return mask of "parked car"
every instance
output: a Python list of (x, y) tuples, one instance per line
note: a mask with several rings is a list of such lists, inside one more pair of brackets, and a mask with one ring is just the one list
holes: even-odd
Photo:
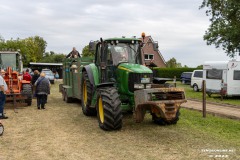
[(201, 90), (202, 86), (203, 74), (203, 70), (194, 70), (191, 78), (191, 86), (195, 92), (199, 92), (197, 91)]
[(45, 77), (48, 78), (51, 84), (54, 84), (54, 78), (55, 80), (53, 72), (49, 69), (42, 69), (42, 71), (40, 71), (45, 73)]
[(191, 80), (192, 72), (183, 72), (181, 75), (180, 79), (183, 85), (184, 84), (190, 84), (191, 82)]

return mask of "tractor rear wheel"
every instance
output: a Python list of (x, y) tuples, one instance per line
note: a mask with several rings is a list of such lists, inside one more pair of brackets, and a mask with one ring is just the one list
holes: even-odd
[(27, 99), (25, 99), (25, 104), (26, 102), (28, 106), (31, 106), (32, 102), (32, 88), (31, 84), (23, 84), (22, 88), (22, 92), (21, 93), (25, 96), (27, 96)]
[(92, 84), (91, 84), (87, 73), (85, 72), (83, 72), (82, 77), (83, 77), (82, 82), (82, 96), (81, 101), (82, 109), (83, 113), (87, 116), (95, 116), (96, 114), (96, 109), (94, 108), (89, 107), (91, 106), (91, 102), (93, 97), (93, 88)]
[(116, 88), (114, 87), (106, 87), (101, 89), (100, 89), (97, 96), (97, 115), (100, 128), (107, 131), (116, 130), (118, 130), (122, 128), (122, 115), (121, 102)]
[(179, 120), (180, 113), (181, 112), (177, 111), (176, 116), (173, 120), (169, 121), (167, 121), (161, 117), (153, 113), (152, 114), (152, 119), (154, 122), (155, 123), (159, 125), (166, 125), (177, 124), (178, 119)]

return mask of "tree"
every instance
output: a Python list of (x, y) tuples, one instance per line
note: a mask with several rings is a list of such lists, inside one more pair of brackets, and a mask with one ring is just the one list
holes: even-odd
[(218, 49), (219, 47), (223, 48), (229, 57), (233, 57), (238, 53), (239, 55), (240, 51), (240, 4), (239, 0), (203, 0), (202, 4), (200, 7), (200, 9), (207, 7), (206, 14), (206, 15), (211, 17), (210, 19), (211, 23), (209, 27), (205, 33), (204, 38), (207, 42), (207, 45), (211, 45), (214, 44)]
[(42, 59), (44, 53), (47, 45), (47, 42), (42, 38), (38, 36), (33, 36), (35, 37), (30, 37), (23, 39), (17, 38), (16, 40), (12, 39), (5, 41), (1, 36), (0, 39), (0, 49), (3, 48), (12, 49), (16, 50), (20, 49), (21, 53), (23, 56), (23, 64), (28, 66), (29, 62), (36, 62)]
[(85, 57), (90, 57), (88, 56), (93, 57), (94, 56), (94, 52), (89, 50), (89, 45), (88, 45), (84, 47), (82, 51), (82, 56)]
[(40, 62), (47, 63), (62, 63), (64, 58), (65, 58), (65, 55), (63, 54), (58, 54), (52, 51), (51, 50), (49, 54), (49, 52), (44, 53), (44, 57), (42, 58)]
[(181, 68), (181, 66), (182, 68), (181, 63), (178, 63), (175, 58), (171, 58), (170, 60), (166, 62), (167, 69), (168, 68)]

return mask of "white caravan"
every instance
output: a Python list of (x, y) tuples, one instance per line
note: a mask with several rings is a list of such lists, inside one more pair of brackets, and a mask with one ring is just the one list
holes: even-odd
[(232, 61), (218, 61), (206, 62), (203, 66), (203, 80), (206, 80), (206, 92), (210, 95), (213, 93), (221, 93), (221, 88), (223, 88), (223, 92), (222, 90), (223, 95), (228, 96), (240, 96), (240, 61), (230, 60)]

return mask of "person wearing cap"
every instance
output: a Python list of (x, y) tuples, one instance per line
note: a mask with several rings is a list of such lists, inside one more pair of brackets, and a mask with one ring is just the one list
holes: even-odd
[(7, 84), (6, 83), (2, 75), (2, 72), (0, 72), (0, 119), (7, 119), (8, 117), (4, 115), (4, 107), (6, 99)]

